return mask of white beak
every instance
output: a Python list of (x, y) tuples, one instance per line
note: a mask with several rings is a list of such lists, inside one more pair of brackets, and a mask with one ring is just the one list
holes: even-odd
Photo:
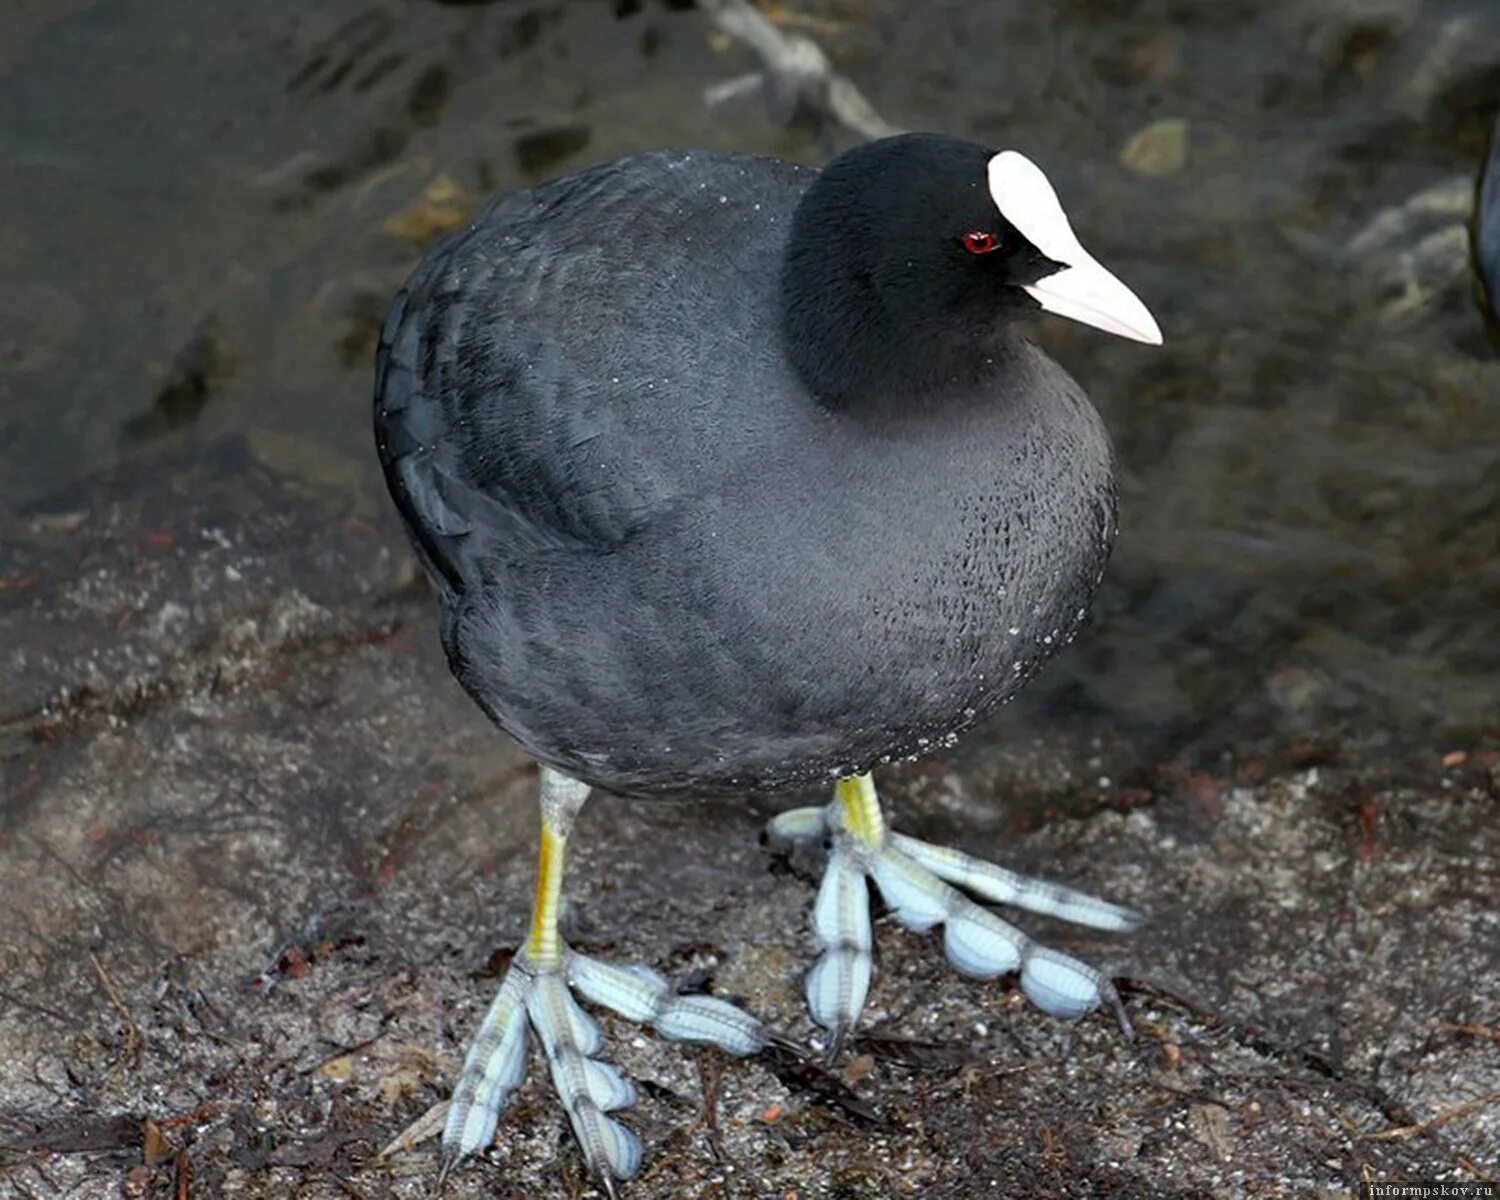
[(1038, 166), (1016, 151), (1004, 151), (994, 156), (988, 164), (988, 180), (992, 198), (1002, 216), (1048, 258), (1066, 265), (1059, 271), (1023, 288), (1046, 310), (1117, 335), (1152, 345), (1161, 345), (1163, 338), (1157, 323), (1140, 299), (1081, 246), (1048, 179)]

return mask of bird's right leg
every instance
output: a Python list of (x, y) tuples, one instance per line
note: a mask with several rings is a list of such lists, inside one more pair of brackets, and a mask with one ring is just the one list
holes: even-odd
[(603, 1049), (603, 1032), (573, 997), (572, 990), (630, 1020), (648, 1023), (665, 1038), (715, 1046), (739, 1056), (761, 1049), (766, 1039), (757, 1020), (729, 1003), (706, 995), (677, 995), (662, 975), (644, 966), (618, 967), (571, 950), (562, 942), (558, 927), (565, 853), (572, 825), (588, 794), (588, 786), (545, 767), (541, 769), (541, 845), (531, 928), (472, 1042), (452, 1098), (443, 1135), (445, 1172), (466, 1156), (491, 1143), (499, 1117), (526, 1073), (530, 1032), (535, 1033), (585, 1159), (612, 1195), (613, 1182), (635, 1175), (644, 1156), (638, 1135), (608, 1114), (633, 1104), (636, 1088), (615, 1066), (595, 1057)]

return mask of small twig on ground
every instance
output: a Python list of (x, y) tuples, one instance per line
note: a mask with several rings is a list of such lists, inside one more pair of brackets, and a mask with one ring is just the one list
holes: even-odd
[(703, 1098), (701, 1115), (693, 1124), (702, 1126), (711, 1152), (716, 1161), (723, 1162), (725, 1155), (720, 1134), (718, 1106), (722, 1076), (722, 1062), (707, 1049), (700, 1049), (697, 1054), (697, 1066)]
[(176, 1200), (190, 1200), (190, 1186), (193, 1173), (192, 1166), (192, 1161), (186, 1151), (181, 1151), (177, 1156), (175, 1164), (176, 1176), (176, 1189), (175, 1194)]
[(97, 954), (91, 951), (90, 959), (107, 997), (115, 1009), (124, 1027), (125, 1042), (122, 1056), (111, 1069), (111, 1073), (128, 1060), (132, 1066), (138, 1060), (142, 1043), (140, 1032), (124, 1003), (111, 976)]
[(223, 1107), (219, 1101), (207, 1101), (190, 1110), (173, 1116), (160, 1118), (156, 1123), (163, 1131), (187, 1125), (203, 1123), (217, 1116)]
[(446, 1099), (435, 1104), (405, 1128), (390, 1142), (375, 1155), (376, 1160), (383, 1160), (399, 1152), (407, 1152), (424, 1142), (438, 1135), (442, 1130), (448, 1113), (450, 1102)]
[(1490, 1040), (1500, 1044), (1500, 1027), (1487, 1026), (1478, 1022), (1462, 1023), (1440, 1022), (1438, 1026), (1439, 1031), (1447, 1033), (1460, 1033), (1476, 1038)]
[(385, 1022), (382, 1021), (382, 1030), (371, 1036), (356, 1043), (336, 1049), (310, 1064), (297, 1069), (295, 1075), (304, 1076), (318, 1071), (329, 1064), (341, 1058), (350, 1057), (370, 1047), (383, 1036)]
[(780, 27), (791, 27), (795, 26), (823, 33), (840, 33), (850, 28), (851, 22), (821, 17), (788, 9), (773, 0), (760, 0), (758, 8), (770, 20)]
[(1373, 1141), (1404, 1140), (1426, 1133), (1451, 1121), (1500, 1102), (1500, 1089), (1486, 1095), (1464, 1102), (1442, 1111), (1431, 1119), (1418, 1123), (1362, 1135), (1362, 1140)]
[(725, 33), (748, 46), (762, 62), (762, 71), (710, 89), (706, 96), (709, 105), (717, 105), (759, 89), (764, 93), (773, 118), (784, 126), (807, 120), (816, 125), (839, 124), (868, 140), (902, 132), (884, 120), (860, 90), (848, 78), (834, 70), (822, 48), (805, 35), (785, 32), (746, 0), (697, 0), (699, 5)]

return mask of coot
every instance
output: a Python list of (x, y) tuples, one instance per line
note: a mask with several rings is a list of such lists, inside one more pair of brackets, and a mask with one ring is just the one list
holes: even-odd
[(832, 849), (812, 917), (821, 956), (805, 981), (812, 1013), (835, 1047), (862, 1011), (872, 966), (867, 878), (909, 927), (945, 926), (945, 950), (956, 969), (981, 979), (1018, 969), (1024, 991), (1047, 1012), (1074, 1017), (1116, 997), (1108, 980), (1080, 961), (1041, 946), (964, 893), (1115, 931), (1133, 925), (1129, 910), (886, 830), (869, 771), (877, 764), (944, 746), (1019, 690), (1076, 631), (1100, 581), (1116, 527), (1111, 449), (1098, 417), (1072, 378), (1019, 333), (1020, 321), (1044, 309), (1147, 344), (1161, 338), (1143, 304), (1081, 247), (1044, 173), (1024, 155), (926, 133), (863, 144), (816, 170), (768, 158), (682, 150), (637, 154), (495, 201), (477, 221), (428, 254), (394, 302), (380, 340), (375, 390), (375, 434), (388, 485), (441, 602), (443, 643), (452, 671), (482, 709), (541, 763), (541, 859), (531, 931), (483, 1022), (458, 1082), (443, 1139), (449, 1163), (486, 1144), (524, 1069), (533, 1030), (588, 1163), (609, 1186), (639, 1169), (641, 1142), (609, 1113), (632, 1102), (633, 1085), (597, 1056), (603, 1036), (571, 991), (671, 1037), (750, 1054), (766, 1037), (759, 1022), (720, 998), (679, 995), (652, 969), (610, 965), (567, 948), (556, 929), (564, 849), (574, 818), (592, 787), (645, 799), (702, 797), (833, 784), (833, 803), (779, 816), (775, 835), (826, 839)]

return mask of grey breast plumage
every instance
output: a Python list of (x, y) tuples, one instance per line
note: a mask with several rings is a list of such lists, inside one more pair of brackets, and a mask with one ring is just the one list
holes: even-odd
[(777, 285), (790, 215), (814, 172), (770, 159), (673, 152), (636, 156), (497, 202), (473, 225), (427, 257), (392, 308), (381, 342), (375, 420), (383, 465), (412, 540), (443, 596), (445, 645), (456, 675), (489, 715), (546, 764), (613, 791), (652, 796), (722, 793), (802, 784), (926, 749), (993, 710), (1074, 632), (1102, 572), (1114, 527), (1109, 444), (1089, 403), (1060, 367), (1022, 342), (1005, 351), (987, 388), (951, 397), (942, 412), (870, 420), (822, 409), (781, 354)]

